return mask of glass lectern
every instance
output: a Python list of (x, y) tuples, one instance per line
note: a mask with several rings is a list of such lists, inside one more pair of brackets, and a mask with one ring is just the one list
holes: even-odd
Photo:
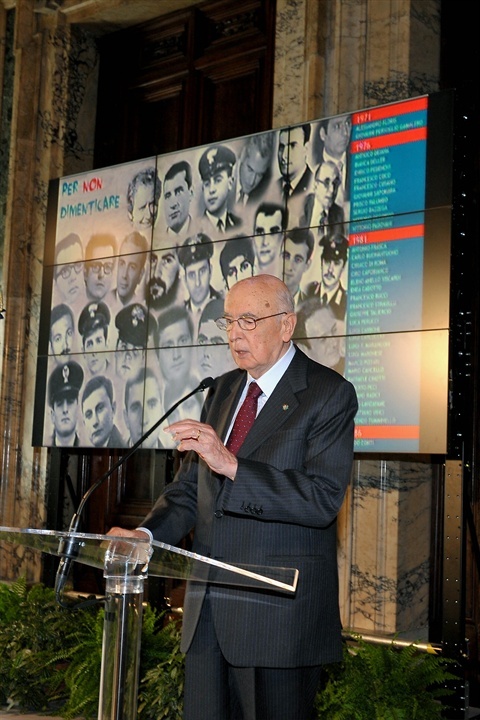
[(67, 555), (73, 561), (103, 569), (105, 580), (105, 615), (102, 651), (98, 720), (137, 720), (137, 708), (144, 581), (147, 575), (273, 590), (283, 593), (295, 593), (298, 579), (298, 569), (261, 566), (231, 565), (156, 541), (152, 543), (134, 538), (126, 538), (82, 533), (0, 527), (0, 541), (16, 544), (63, 558)]

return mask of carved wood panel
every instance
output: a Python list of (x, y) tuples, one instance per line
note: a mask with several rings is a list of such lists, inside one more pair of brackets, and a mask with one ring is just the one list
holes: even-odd
[(267, 129), (271, 126), (273, 82), (274, 19), (275, 0), (247, 0), (240, 5), (229, 0), (214, 0), (187, 11), (174, 14), (106, 37), (100, 43), (100, 71), (95, 152), (95, 166), (101, 167)]

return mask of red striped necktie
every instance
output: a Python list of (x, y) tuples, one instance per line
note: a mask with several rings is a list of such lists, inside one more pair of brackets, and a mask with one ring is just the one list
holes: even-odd
[(253, 424), (256, 417), (257, 411), (258, 398), (263, 392), (256, 382), (251, 382), (248, 389), (245, 399), (238, 412), (231, 432), (226, 445), (227, 449), (231, 452), (236, 455), (244, 440)]

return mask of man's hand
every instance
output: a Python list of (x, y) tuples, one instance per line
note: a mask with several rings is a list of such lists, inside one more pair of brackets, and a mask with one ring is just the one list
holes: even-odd
[(237, 458), (225, 446), (211, 426), (197, 421), (188, 419), (188, 420), (179, 421), (165, 428), (172, 436), (177, 445), (178, 450), (182, 451), (193, 450), (206, 462), (212, 471), (233, 480), (237, 471), (238, 465)]
[(106, 534), (117, 537), (136, 538), (142, 540), (149, 541), (150, 539), (147, 533), (143, 531), (139, 530), (130, 530), (118, 527), (112, 527)]
[[(113, 568), (117, 568), (119, 562), (128, 563), (134, 562), (136, 566), (140, 565), (146, 568), (153, 551), (148, 533), (141, 530), (130, 530), (118, 527), (113, 527), (108, 531), (107, 536), (111, 536), (115, 538), (125, 538), (125, 540), (117, 539), (110, 541), (107, 545), (105, 560), (105, 565), (111, 573)], [(141, 540), (141, 543), (131, 542), (134, 540)]]

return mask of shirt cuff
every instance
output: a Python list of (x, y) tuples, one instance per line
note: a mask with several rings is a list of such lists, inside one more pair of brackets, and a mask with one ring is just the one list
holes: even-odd
[(154, 542), (152, 541), (154, 540), (152, 532), (147, 528), (142, 526), (138, 527), (135, 529), (144, 532), (149, 536), (150, 542)]

